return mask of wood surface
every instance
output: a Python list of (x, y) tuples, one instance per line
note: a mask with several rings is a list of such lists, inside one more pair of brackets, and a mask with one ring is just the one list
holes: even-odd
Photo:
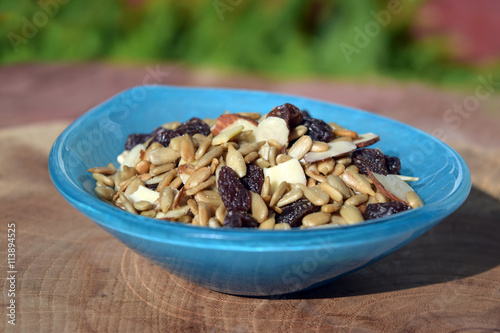
[[(4, 122), (0, 131), (0, 147), (2, 166), (0, 185), (2, 281), (2, 312), (7, 313), (7, 297), (6, 236), (8, 223), (16, 223), (16, 327), (9, 325), (3, 313), (0, 322), (0, 331), (17, 332), (317, 332), (491, 332), (500, 330), (500, 158), (498, 146), (498, 115), (482, 108), (476, 112), (478, 117), (451, 134), (449, 142), (466, 160), (473, 174), (473, 189), (465, 204), (456, 212), (418, 239), (375, 264), (318, 289), (279, 298), (254, 298), (226, 295), (204, 289), (174, 276), (142, 259), (68, 204), (53, 187), (47, 169), (47, 156), (53, 142), (73, 118), (120, 90), (140, 83), (143, 68), (123, 68), (101, 65), (31, 65), (0, 68), (0, 77), (11, 76), (10, 84), (0, 83), (0, 111)], [(448, 92), (423, 85), (386, 83), (384, 85), (326, 82), (283, 83), (256, 78), (228, 77), (202, 71), (189, 71), (170, 65), (170, 83), (189, 85), (212, 85), (268, 89), (302, 94), (330, 100), (344, 90), (342, 103), (361, 107), (397, 118), (428, 131), (437, 126), (446, 107), (465, 98), (467, 93)], [(429, 107), (418, 118), (414, 103), (419, 101)], [(473, 133), (481, 124), (488, 137)], [(337, 92), (329, 94), (327, 88), (336, 88)], [(403, 96), (413, 97), (405, 102)], [(497, 98), (488, 102), (499, 103)]]

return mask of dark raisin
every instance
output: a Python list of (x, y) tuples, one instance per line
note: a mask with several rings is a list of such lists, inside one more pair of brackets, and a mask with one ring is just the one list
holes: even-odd
[(246, 164), (247, 172), (245, 176), (240, 179), (244, 186), (249, 190), (259, 194), (261, 193), (262, 187), (264, 181), (264, 177), (262, 168), (254, 164), (248, 163), (250, 164)]
[(283, 207), (280, 215), (276, 219), (276, 223), (288, 223), (292, 227), (300, 227), (302, 224), (302, 218), (307, 215), (311, 213), (315, 212), (320, 209), (305, 198), (304, 198), (294, 202)]
[(239, 211), (229, 211), (225, 218), (223, 225), (223, 227), (236, 228), (255, 228), (259, 225), (256, 221), (250, 214)]
[(156, 190), (158, 186), (158, 184), (145, 184), (146, 187), (152, 190), (156, 191)]
[(190, 135), (191, 136), (198, 133), (202, 134), (206, 136), (210, 134), (211, 133), (210, 128), (207, 123), (200, 119), (195, 117), (194, 117), (182, 124), (176, 129), (174, 131), (176, 134), (176, 136), (180, 136), (186, 134)]
[(245, 187), (234, 170), (231, 167), (223, 166), (219, 172), (218, 177), (218, 189), (223, 202), (227, 210), (230, 211), (234, 210), (237, 211), (246, 212), (249, 210), (251, 203), (251, 199), (249, 191)]
[(389, 175), (390, 174), (400, 174), (401, 164), (400, 160), (398, 157), (394, 157), (385, 155), (385, 160)]
[(353, 152), (351, 156), (353, 163), (358, 168), (360, 173), (367, 174), (366, 168), (369, 168), (371, 172), (372, 172), (384, 175), (388, 175), (388, 170), (386, 164), (386, 160), (384, 154), (378, 149), (365, 148), (363, 149), (359, 149)]
[(410, 209), (410, 207), (406, 204), (404, 202), (394, 201), (395, 202), (367, 204), (363, 219), (368, 220), (388, 216)]
[(145, 142), (150, 138), (150, 134), (146, 134), (134, 133), (135, 134), (130, 134), (127, 138), (126, 142), (125, 143), (125, 150), (129, 150), (131, 149), (138, 144), (141, 144)]
[(311, 118), (307, 112), (303, 111), (302, 113), (303, 117), (302, 125), (306, 126), (308, 130), (306, 133), (314, 141), (330, 142), (333, 138), (333, 134), (331, 128), (327, 123), (322, 120), (314, 118)]
[(289, 103), (284, 104), (276, 107), (271, 110), (268, 115), (269, 116), (279, 117), (285, 120), (289, 128), (294, 128), (302, 122), (303, 118), (301, 111), (294, 105)]
[(151, 143), (154, 142), (160, 143), (164, 146), (168, 146), (172, 138), (176, 136), (173, 130), (164, 128), (163, 127), (159, 127), (152, 132), (152, 138)]

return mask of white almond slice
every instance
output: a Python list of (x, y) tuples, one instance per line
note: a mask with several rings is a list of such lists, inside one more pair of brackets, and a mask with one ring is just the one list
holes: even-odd
[(418, 181), (421, 179), (418, 177), (407, 176), (401, 175), (395, 175), (399, 178), (404, 181)]
[(257, 128), (258, 124), (256, 121), (250, 118), (236, 114), (223, 114), (217, 118), (217, 122), (211, 129), (212, 134), (215, 136), (222, 132), (230, 129), (237, 126), (243, 126), (243, 131), (249, 130), (253, 131)]
[(227, 142), (239, 134), (243, 131), (244, 127), (243, 125), (236, 125), (238, 126), (231, 127), (222, 131), (216, 136), (212, 139), (212, 145), (219, 145)]
[(272, 139), (276, 140), (280, 144), (286, 147), (288, 144), (288, 139), (290, 132), (288, 128), (287, 124), (284, 119), (277, 117), (268, 117), (259, 123), (258, 127), (254, 131), (249, 137), (250, 142), (268, 141)]
[(131, 167), (135, 167), (135, 164), (139, 161), (140, 155), (141, 150), (146, 150), (146, 146), (143, 144), (138, 144), (132, 148), (128, 153), (123, 160), (123, 163), (121, 163), (120, 170), (122, 170), (124, 165)]
[(323, 152), (308, 152), (304, 157), (305, 162), (314, 162), (326, 159), (326, 158), (343, 156), (348, 154), (353, 151), (357, 149), (357, 146), (353, 142), (345, 141), (336, 141), (328, 143), (329, 149)]
[(140, 185), (136, 191), (131, 194), (127, 197), (130, 202), (133, 203), (140, 201), (146, 201), (151, 203), (152, 205), (159, 197), (160, 192), (154, 191), (142, 185)]
[(131, 151), (127, 150), (125, 150), (117, 157), (117, 161), (120, 165), (124, 165), (123, 164), (125, 160), (125, 159), (129, 153)]
[(369, 146), (379, 141), (380, 137), (377, 135), (373, 133), (366, 133), (358, 136), (358, 139), (351, 141), (359, 148), (361, 148)]
[(408, 204), (407, 199), (407, 193), (414, 190), (408, 184), (397, 176), (398, 175), (389, 174), (385, 176), (380, 174), (374, 173), (367, 169), (369, 177), (380, 192), (387, 197), (391, 199), (396, 201), (400, 201)]
[(273, 167), (263, 169), (264, 177), (269, 177), (271, 186), (271, 193), (274, 193), (275, 190), (282, 181), (286, 181), (288, 183), (298, 183), (306, 185), (306, 177), (304, 173), (303, 169), (300, 163), (297, 159), (291, 159), (291, 160), (281, 163)]

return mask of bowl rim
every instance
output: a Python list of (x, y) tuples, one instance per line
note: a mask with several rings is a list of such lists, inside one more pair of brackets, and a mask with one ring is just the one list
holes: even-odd
[[(374, 231), (389, 225), (395, 229), (401, 229), (404, 222), (415, 222), (425, 215), (432, 214), (432, 220), (436, 223), (457, 209), (464, 202), (471, 190), (471, 180), (470, 171), (464, 159), (452, 148), (444, 142), (417, 128), (393, 119), (353, 107), (298, 95), (255, 90), (213, 87), (202, 87), (159, 85), (144, 85), (130, 88), (116, 94), (88, 111), (73, 122), (61, 133), (52, 146), (49, 156), (49, 174), (56, 188), (68, 202), (86, 215), (90, 212), (113, 216), (113, 222), (106, 222), (93, 220), (103, 227), (138, 237), (165, 241), (165, 232), (172, 236), (168, 238), (168, 243), (174, 243), (194, 245), (193, 239), (209, 241), (224, 240), (245, 249), (250, 245), (267, 247), (269, 241), (275, 249), (279, 241), (296, 242), (301, 246), (307, 246), (309, 240), (316, 237), (345, 236), (351, 233)], [(404, 127), (425, 137), (444, 149), (451, 154), (455, 165), (460, 171), (453, 188), (447, 196), (435, 202), (427, 203), (422, 207), (399, 213), (389, 217), (379, 218), (358, 224), (335, 227), (323, 228), (294, 229), (285, 231), (275, 230), (263, 230), (244, 228), (214, 228), (195, 226), (182, 223), (155, 219), (131, 214), (115, 207), (93, 196), (77, 187), (67, 175), (63, 157), (63, 151), (68, 139), (81, 124), (90, 121), (101, 113), (105, 112), (107, 106), (120, 96), (130, 93), (137, 89), (158, 90), (174, 92), (179, 91), (230, 93), (260, 95), (272, 95), (278, 97), (308, 100), (317, 103), (342, 108), (360, 113), (364, 116), (378, 118), (385, 122)], [(146, 235), (136, 233), (140, 229), (141, 231), (154, 229), (156, 231)], [(252, 242), (244, 244), (239, 243), (243, 241), (247, 242), (249, 238), (253, 238)], [(288, 245), (280, 249), (286, 250)]]

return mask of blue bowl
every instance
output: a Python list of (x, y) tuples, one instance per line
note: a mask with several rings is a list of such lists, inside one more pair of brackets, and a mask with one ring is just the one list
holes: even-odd
[[(121, 93), (86, 113), (67, 128), (54, 143), (49, 157), (49, 171), (55, 186), (68, 202), (134, 251), (170, 272), (191, 282), (216, 291), (237, 295), (268, 296), (294, 292), (318, 286), (372, 263), (420, 236), (458, 208), (465, 200), (471, 189), (470, 172), (464, 160), (446, 144), (419, 130), (393, 120), (347, 107), (301, 97), (254, 91), (156, 86), (140, 86)], [(175, 120), (184, 121), (192, 117), (216, 117), (226, 110), (233, 112), (252, 111), (264, 113), (286, 101), (310, 112), (313, 117), (336, 122), (360, 133), (375, 132), (382, 138), (377, 145), (386, 154), (400, 157), (402, 164), (401, 174), (420, 177), (420, 181), (411, 184), (425, 203), (424, 207), (356, 225), (333, 228), (280, 231), (267, 231), (200, 227), (132, 215), (98, 199), (93, 192), (95, 181), (86, 170), (91, 167), (106, 165), (122, 152), (127, 135), (136, 132), (149, 132), (161, 124)]]

